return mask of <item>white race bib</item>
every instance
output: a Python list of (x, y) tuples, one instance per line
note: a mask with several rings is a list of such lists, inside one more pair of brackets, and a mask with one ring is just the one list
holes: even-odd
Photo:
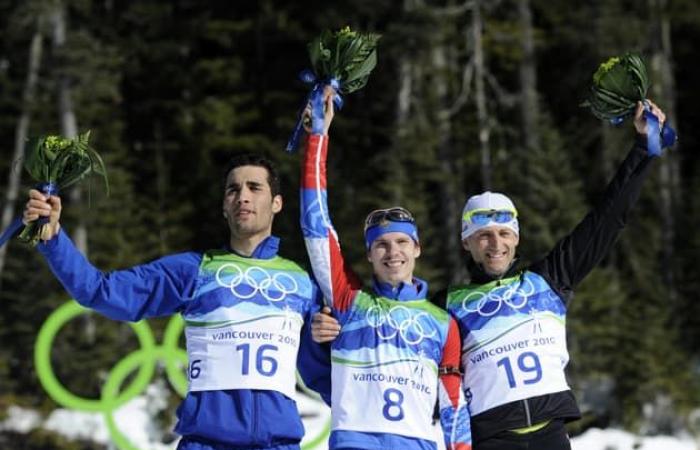
[[(564, 370), (569, 358), (566, 346), (566, 336), (564, 323), (562, 319), (550, 313), (544, 312), (532, 316), (519, 315), (516, 321), (512, 319), (502, 327), (494, 327), (469, 334), (462, 345), (468, 351), (462, 355), (464, 382), (467, 398), (470, 402), (470, 412), (474, 415), (506, 403), (546, 394), (564, 391), (570, 389), (565, 378)], [(499, 318), (492, 321), (501, 320), (509, 320), (504, 318)]]
[[(372, 368), (360, 368), (342, 364), (334, 361), (332, 368), (332, 430), (345, 430), (380, 433), (390, 433), (434, 441), (435, 436), (431, 421), (437, 393), (437, 377), (434, 364), (428, 362), (408, 361), (387, 365), (376, 365)], [(382, 360), (377, 356), (364, 359), (378, 361)]]
[(189, 391), (200, 391), (240, 389), (254, 389), (278, 391), (293, 399), (295, 398), (296, 373), (296, 363), (299, 344), (299, 332), (302, 321), (300, 314), (292, 311), (283, 316), (276, 315), (231, 323), (219, 328), (191, 326), (186, 326), (187, 347), (189, 362)]

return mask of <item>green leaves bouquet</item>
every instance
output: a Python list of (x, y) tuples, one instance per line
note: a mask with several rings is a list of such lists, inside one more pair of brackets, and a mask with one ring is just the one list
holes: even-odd
[[(32, 179), (38, 183), (37, 188), (47, 195), (56, 195), (59, 191), (72, 185), (93, 173), (99, 175), (103, 178), (107, 193), (109, 188), (106, 169), (101, 157), (89, 144), (90, 131), (71, 139), (55, 135), (43, 136), (29, 142), (26, 152), (24, 166)], [(18, 238), (22, 241), (35, 245), (40, 238), (43, 226), (49, 221), (43, 218), (25, 225)]]
[(301, 80), (312, 87), (300, 114), (297, 124), (287, 145), (287, 151), (293, 151), (297, 147), (303, 124), (301, 119), (303, 111), (310, 102), (312, 106), (312, 132), (321, 133), (323, 129), (318, 129), (319, 124), (323, 124), (323, 106), (322, 102), (323, 90), (326, 85), (332, 86), (338, 94), (334, 98), (336, 108), (341, 109), (343, 102), (342, 98), (339, 94), (347, 94), (363, 88), (366, 84), (372, 71), (375, 67), (377, 61), (376, 50), (377, 44), (381, 36), (373, 33), (363, 33), (352, 31), (348, 26), (338, 31), (333, 32), (326, 30), (307, 45), (312, 69), (303, 70), (300, 76)]
[(595, 116), (616, 125), (620, 123), (627, 117), (633, 115), (640, 100), (644, 104), (643, 116), (646, 122), (647, 130), (647, 150), (650, 155), (657, 156), (661, 155), (662, 149), (673, 146), (677, 138), (675, 130), (666, 122), (661, 124), (649, 107), (646, 97), (650, 85), (646, 66), (640, 56), (634, 53), (628, 52), (621, 56), (610, 58), (599, 66), (593, 76), (593, 83), (588, 99), (583, 105), (589, 107)]
[(336, 79), (339, 85), (337, 90), (341, 93), (347, 94), (363, 88), (367, 82), (371, 71), (375, 68), (377, 60), (376, 47), (381, 36), (373, 33), (363, 33), (352, 31), (348, 26), (336, 32), (324, 31), (308, 45), (308, 49), (311, 63), (316, 78), (330, 81)]
[(620, 123), (624, 118), (633, 114), (638, 101), (645, 101), (650, 84), (645, 63), (638, 54), (628, 52), (621, 56), (613, 57), (601, 64), (593, 75), (593, 83), (587, 100), (583, 105), (590, 108), (592, 112), (597, 118), (610, 121), (615, 124)]

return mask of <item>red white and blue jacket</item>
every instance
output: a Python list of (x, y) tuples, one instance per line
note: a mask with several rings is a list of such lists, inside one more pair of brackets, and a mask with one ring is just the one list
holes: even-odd
[(427, 301), (427, 283), (419, 279), (396, 287), (374, 281), (372, 289), (363, 289), (360, 280), (344, 261), (336, 233), (330, 221), (327, 204), (326, 173), (327, 136), (311, 135), (308, 140), (303, 165), (301, 196), (301, 224), (314, 275), (342, 330), (331, 346), (332, 374), (332, 430), (329, 445), (331, 449), (435, 449), (437, 445), (432, 420), (434, 403), (439, 399), (441, 424), (447, 449), (471, 449), (471, 439), (468, 413), (458, 371), (440, 375), (440, 369), (460, 367), (460, 339), (457, 324), (444, 310)]

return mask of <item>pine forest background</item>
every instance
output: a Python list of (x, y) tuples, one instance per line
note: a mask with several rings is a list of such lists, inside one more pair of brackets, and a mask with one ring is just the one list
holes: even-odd
[[(458, 234), (461, 208), (468, 195), (488, 189), (509, 193), (521, 210), (521, 257), (530, 260), (544, 253), (594, 205), (634, 138), (630, 121), (616, 128), (598, 121), (579, 104), (585, 99), (593, 71), (606, 58), (632, 49), (641, 52), (651, 71), (651, 97), (667, 112), (680, 136), (678, 146), (658, 161), (625, 230), (612, 252), (579, 288), (569, 313), (570, 381), (586, 413), (571, 429), (574, 434), (592, 426), (617, 425), (641, 433), (668, 433), (696, 429), (700, 396), (700, 231), (700, 161), (695, 155), (700, 137), (700, 88), (700, 3), (692, 0), (595, 0), (575, 3), (561, 0), (359, 0), (349, 1), (53, 0), (0, 0), (0, 191), (4, 225), (23, 208), (29, 183), (18, 162), (26, 136), (92, 130), (92, 141), (107, 162), (112, 192), (106, 198), (98, 181), (64, 194), (64, 227), (98, 267), (106, 270), (130, 266), (168, 253), (222, 246), (228, 234), (220, 210), (222, 165), (234, 152), (252, 150), (272, 156), (281, 166), (285, 207), (275, 221), (275, 233), (283, 237), (282, 255), (306, 262), (298, 221), (299, 154), (286, 154), (283, 149), (306, 91), (296, 75), (307, 66), (306, 43), (323, 29), (346, 26), (381, 33), (377, 67), (365, 89), (348, 96), (332, 127), (329, 163), (329, 203), (346, 255), (360, 275), (369, 276), (361, 238), (363, 217), (372, 208), (401, 204), (416, 213), (424, 248), (417, 269), (435, 291), (466, 276)], [(47, 316), (69, 298), (34, 250), (13, 242), (0, 252), (0, 419), (11, 404), (34, 408), (46, 413), (56, 407), (38, 383), (31, 355), (38, 330)], [(130, 328), (92, 315), (73, 322), (59, 336), (52, 358), (61, 362), (58, 377), (75, 393), (97, 397), (104, 374), (128, 349), (139, 347)], [(75, 448), (50, 433), (34, 432), (30, 440), (2, 433), (12, 448)], [(179, 400), (173, 393), (171, 413)]]

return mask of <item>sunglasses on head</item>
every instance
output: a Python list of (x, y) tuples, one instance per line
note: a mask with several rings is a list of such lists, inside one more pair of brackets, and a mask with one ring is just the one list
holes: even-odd
[(369, 213), (365, 222), (365, 230), (373, 226), (383, 223), (384, 221), (399, 222), (406, 222), (415, 223), (415, 220), (410, 212), (404, 208), (400, 207), (391, 207), (393, 208), (375, 210)]
[(478, 209), (464, 213), (463, 220), (479, 226), (492, 222), (497, 223), (509, 223), (517, 217), (517, 212), (514, 210), (499, 210)]

